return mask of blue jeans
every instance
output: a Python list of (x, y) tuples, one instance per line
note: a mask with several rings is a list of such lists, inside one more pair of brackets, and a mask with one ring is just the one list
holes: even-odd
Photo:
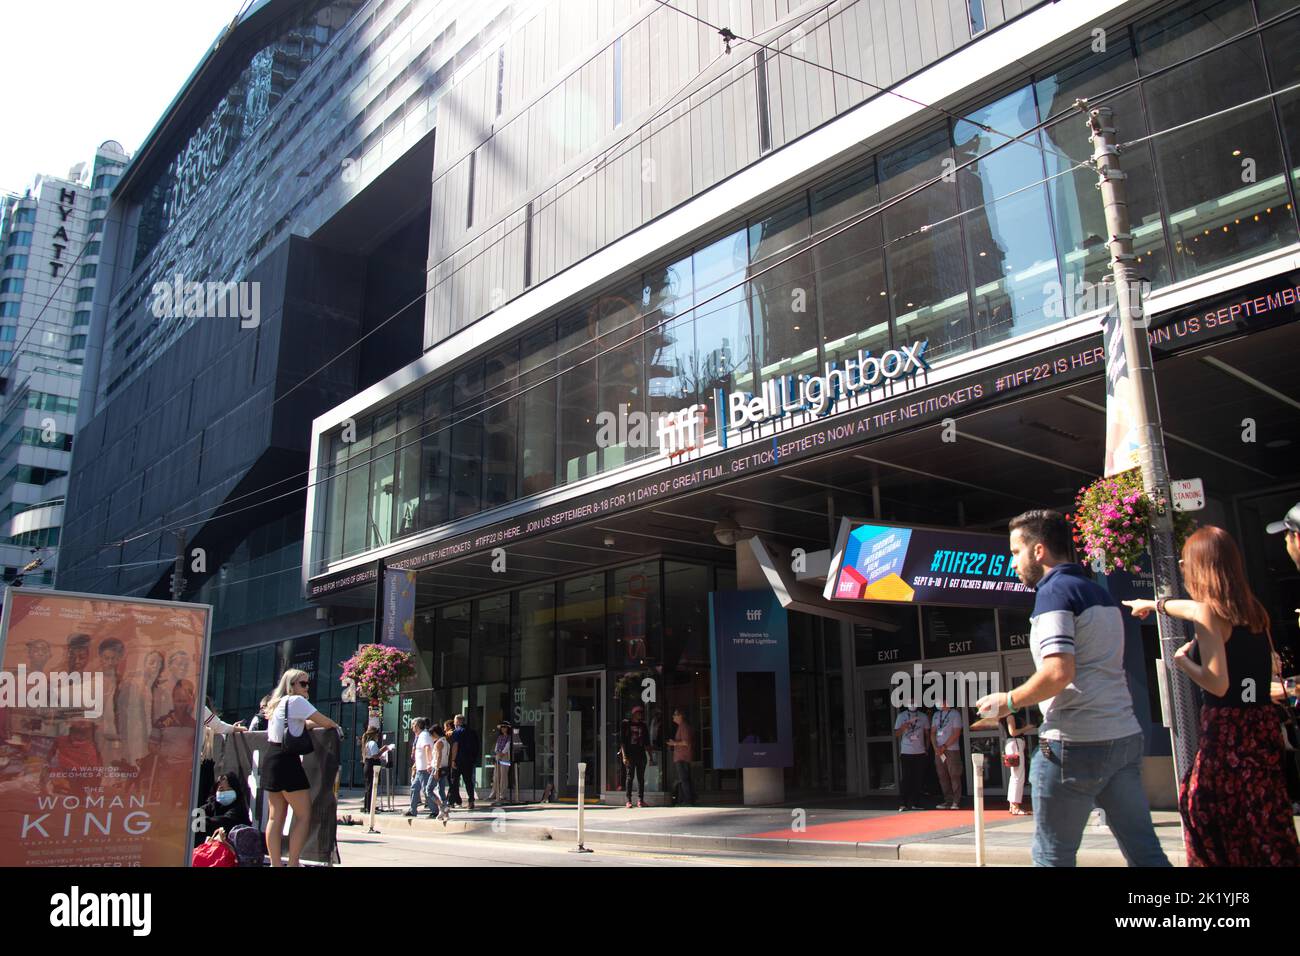
[(1055, 740), (1045, 741), (1051, 753), (1037, 752), (1030, 768), (1035, 818), (1032, 858), (1035, 866), (1075, 867), (1076, 856), (1091, 810), (1097, 805), (1106, 813), (1106, 820), (1129, 866), (1167, 867), (1171, 866), (1155, 834), (1141, 777), (1144, 737), (1140, 734), (1107, 742), (1065, 743)]
[(418, 813), (420, 796), (426, 793), (431, 775), (429, 770), (415, 771), (412, 778), (410, 792), (410, 813)]
[[(446, 803), (446, 795), (447, 779), (450, 772), (449, 768), (444, 768), (439, 776), (435, 779), (432, 771), (430, 771), (430, 779), (428, 784), (427, 793), (430, 796), (436, 795), (437, 802), (440, 806)], [(426, 798), (426, 802), (432, 806), (433, 800)]]

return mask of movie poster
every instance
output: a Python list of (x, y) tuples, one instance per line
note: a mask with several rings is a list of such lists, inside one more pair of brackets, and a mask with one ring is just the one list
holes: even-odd
[(190, 829), (193, 784), (199, 752), (210, 607), (201, 605), (8, 588), (0, 621), (0, 866), (188, 866), (192, 844)]

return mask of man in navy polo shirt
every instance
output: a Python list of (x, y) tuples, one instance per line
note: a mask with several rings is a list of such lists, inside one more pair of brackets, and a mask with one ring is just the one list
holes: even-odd
[(1009, 692), (985, 696), (977, 704), (981, 715), (1002, 718), (1016, 709), (1038, 704), (1045, 718), (1039, 729), (1040, 751), (1030, 770), (1035, 812), (1035, 833), (1032, 856), (1036, 866), (1073, 866), (1086, 824), (1094, 805), (1102, 808), (1129, 866), (1170, 866), (1156, 836), (1141, 778), (1144, 738), (1134, 713), (1123, 664), (1124, 628), (1119, 604), (1072, 560), (1072, 533), (1067, 519), (1056, 511), (1028, 511), (1010, 521), (1010, 549), (1020, 580), (1037, 591), (1031, 621), (1031, 650), (1037, 672)]

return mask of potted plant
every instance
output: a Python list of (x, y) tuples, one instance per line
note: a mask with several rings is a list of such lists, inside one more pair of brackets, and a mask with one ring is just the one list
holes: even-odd
[[(1083, 559), (1099, 567), (1104, 574), (1121, 571), (1137, 574), (1142, 572), (1140, 565), (1148, 551), (1152, 517), (1156, 510), (1155, 502), (1144, 489), (1140, 469), (1135, 468), (1108, 478), (1102, 478), (1081, 489), (1076, 496), (1074, 513), (1067, 516), (1073, 523), (1075, 531), (1073, 538)], [(1194, 527), (1194, 521), (1186, 513), (1175, 511), (1173, 515), (1175, 548), (1179, 550)]]
[(367, 644), (359, 647), (354, 655), (342, 664), (343, 679), (352, 681), (357, 698), (367, 698), (372, 713), (382, 709), (383, 704), (396, 693), (402, 682), (414, 676), (416, 672), (415, 662), (411, 653), (384, 644)]

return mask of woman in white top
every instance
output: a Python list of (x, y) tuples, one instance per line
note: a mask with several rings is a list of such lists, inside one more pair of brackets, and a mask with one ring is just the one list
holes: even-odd
[(449, 808), (446, 799), (446, 788), (450, 766), (451, 741), (435, 720), (430, 727), (433, 738), (433, 770), (429, 788), (436, 797), (440, 808), (439, 817), (446, 823)]
[(284, 673), (263, 712), (268, 724), (269, 751), (261, 775), (261, 786), (268, 798), (267, 845), (272, 867), (281, 866), (280, 856), (281, 840), (287, 805), (293, 812), (289, 838), (288, 866), (297, 866), (310, 829), (310, 786), (299, 756), (283, 749), (287, 734), (297, 737), (309, 732), (308, 727), (340, 730), (336, 723), (315, 709), (307, 697), (311, 676), (299, 669), (290, 669)]
[(1027, 772), (1028, 751), (1026, 735), (1036, 732), (1037, 727), (1029, 723), (1026, 711), (1022, 710), (1009, 714), (1006, 720), (1008, 738), (1004, 748), (1003, 763), (1009, 769), (1007, 793), (1009, 812), (1013, 815), (1029, 815), (1030, 811), (1023, 808), (1024, 790)]

